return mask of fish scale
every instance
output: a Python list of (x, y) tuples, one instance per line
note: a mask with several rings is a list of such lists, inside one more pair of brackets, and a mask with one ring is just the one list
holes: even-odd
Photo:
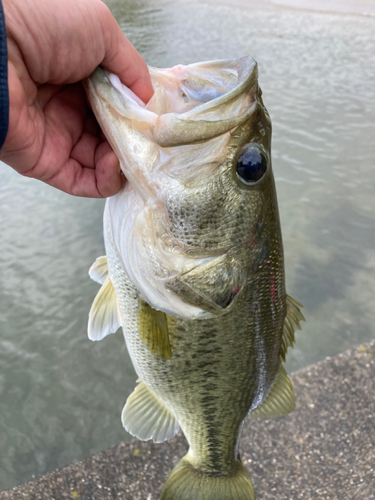
[(107, 200), (104, 216), (104, 232), (107, 266), (103, 256), (90, 268), (90, 276), (103, 284), (89, 314), (89, 338), (98, 340), (122, 326), (127, 347), (139, 379), (122, 412), (124, 428), (140, 439), (161, 442), (170, 438), (181, 428), (189, 444), (189, 452), (173, 470), (162, 491), (161, 500), (255, 500), (255, 493), (251, 481), (241, 462), (238, 447), (244, 418), (267, 418), (286, 414), (293, 410), (295, 402), (291, 384), (282, 365), (288, 348), (294, 344), (294, 333), (303, 318), (299, 304), (286, 295), (282, 241), (271, 159), (271, 124), (258, 87), (256, 63), (250, 57), (150, 71), (156, 93), (146, 107), (127, 90), (122, 91), (121, 83), (98, 68), (85, 84), (94, 113), (120, 160), (121, 168), (130, 181), (119, 194)]

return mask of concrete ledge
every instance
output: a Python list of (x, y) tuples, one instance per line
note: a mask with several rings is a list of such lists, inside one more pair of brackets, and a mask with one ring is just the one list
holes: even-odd
[[(355, 500), (375, 500), (375, 341), (295, 373), (291, 377), (297, 400), (297, 408), (292, 415), (274, 420), (258, 421), (246, 420), (241, 441), (241, 456), (253, 480), (258, 500)], [(69, 466), (6, 492), (0, 493), (0, 500), (20, 500), (100, 499), (157, 500), (163, 484), (171, 469), (188, 450), (184, 437), (180, 435), (170, 441), (161, 445), (135, 440), (118, 446), (79, 463)]]

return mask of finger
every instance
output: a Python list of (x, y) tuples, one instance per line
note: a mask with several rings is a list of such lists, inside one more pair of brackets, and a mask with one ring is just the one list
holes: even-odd
[(95, 168), (95, 155), (96, 149), (101, 140), (98, 137), (91, 134), (85, 132), (74, 147), (71, 152), (70, 157), (74, 159), (80, 163), (84, 167), (91, 168)]
[(43, 110), (46, 105), (53, 97), (55, 95), (63, 90), (63, 87), (58, 85), (46, 84), (42, 84), (44, 85), (39, 86), (37, 92), (37, 97), (36, 99), (39, 105)]
[(124, 35), (111, 13), (107, 19), (103, 20), (103, 34), (105, 45), (105, 56), (101, 64), (105, 68), (119, 76), (120, 80), (145, 102), (147, 103), (153, 95), (153, 89), (149, 72), (146, 63), (128, 39)]
[(114, 195), (119, 192), (122, 186), (122, 178), (118, 159), (108, 143), (104, 142), (98, 145), (95, 152), (95, 168), (88, 168), (81, 165), (77, 160), (70, 158), (58, 174), (48, 181), (48, 183), (59, 189), (76, 196), (96, 198), (106, 198)]
[(60, 190), (72, 195), (83, 197), (98, 198), (102, 198), (102, 196), (98, 189), (96, 177), (95, 169), (83, 167), (77, 160), (70, 158), (55, 174), (46, 181), (46, 183)]
[(121, 187), (121, 179), (118, 159), (107, 141), (101, 141), (99, 137), (84, 131), (84, 128), (97, 131), (98, 127), (92, 114), (88, 113), (85, 100), (82, 95), (83, 90), (80, 84), (69, 86), (54, 96), (45, 107), (44, 112), (46, 123), (46, 132), (44, 138), (44, 146), (38, 162), (33, 168), (23, 174), (37, 178), (65, 192), (78, 196), (101, 198), (111, 196), (117, 193)]
[[(96, 165), (104, 156), (113, 151), (107, 140), (104, 138), (103, 140), (98, 146), (95, 152), (95, 158), (94, 160)], [(116, 159), (118, 164), (118, 169), (119, 167), (120, 169), (118, 160), (116, 155), (113, 153)]]
[(54, 84), (58, 85), (77, 82), (89, 76), (100, 63), (116, 75), (142, 99), (147, 102), (153, 94), (153, 90), (149, 73), (145, 62), (123, 33), (108, 7), (100, 0), (72, 0), (44, 2), (43, 9), (38, 8), (41, 0), (16, 1), (6, 1), (5, 15), (10, 39), (14, 41), (18, 58), (26, 68), (33, 82)]
[(104, 197), (114, 196), (122, 187), (122, 179), (119, 161), (116, 155), (110, 146), (107, 141), (105, 141), (99, 145), (95, 156), (96, 168), (95, 167), (96, 175), (97, 187), (103, 198)]
[(112, 150), (106, 152), (104, 147), (104, 151), (100, 152), (98, 161), (95, 169), (83, 167), (77, 160), (70, 158), (56, 174), (47, 181), (48, 184), (67, 193), (75, 196), (95, 198), (104, 198), (115, 195), (121, 189), (122, 183), (122, 179), (120, 173), (118, 159)]
[[(12, 63), (8, 63), (8, 70), (9, 96), (9, 123), (7, 136), (3, 147), (0, 153), (0, 159), (11, 166), (18, 172), (22, 174), (31, 169), (39, 157), (43, 146), (43, 140), (44, 118), (39, 108), (30, 105), (28, 97), (24, 91), (23, 84), (18, 77), (16, 69)], [(33, 93), (38, 93), (35, 84), (33, 87)]]
[[(30, 106), (25, 102), (22, 108), (14, 102), (13, 95), (10, 91), (12, 108), (10, 115), (10, 130), (14, 137), (12, 141), (13, 157), (11, 164), (19, 173), (46, 181), (50, 175), (54, 175), (56, 171), (70, 156), (85, 166), (94, 168), (94, 157), (97, 145), (101, 140), (97, 137), (100, 129), (92, 113), (87, 116), (88, 112), (84, 91), (80, 84), (61, 87), (50, 85), (43, 85), (38, 88), (34, 107)], [(82, 134), (82, 129), (94, 132)], [(7, 162), (7, 157), (3, 155), (2, 159)], [(14, 121), (19, 127), (20, 131), (13, 123)], [(18, 115), (14, 117), (16, 110)], [(17, 150), (17, 156), (13, 153)]]
[[(45, 106), (43, 115), (44, 127), (42, 146), (39, 157), (32, 167), (22, 171), (23, 175), (41, 180), (48, 183), (63, 167), (69, 159), (72, 151), (78, 143), (82, 137), (83, 125), (87, 113), (87, 109), (82, 87), (78, 83), (67, 87), (60, 92), (54, 95)], [(93, 165), (93, 153), (91, 153), (91, 162)]]
[(107, 140), (105, 135), (103, 131), (101, 130), (100, 129), (99, 136), (102, 141), (103, 141)]
[(94, 115), (91, 110), (88, 110), (88, 112), (83, 125), (83, 131), (96, 136), (99, 136), (100, 130), (101, 130), (97, 121)]

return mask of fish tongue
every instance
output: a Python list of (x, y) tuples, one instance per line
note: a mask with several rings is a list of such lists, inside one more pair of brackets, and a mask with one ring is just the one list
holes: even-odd
[(171, 108), (167, 93), (164, 87), (158, 82), (154, 82), (154, 93), (152, 97), (148, 103), (146, 109), (153, 112), (158, 115), (162, 115), (171, 112)]

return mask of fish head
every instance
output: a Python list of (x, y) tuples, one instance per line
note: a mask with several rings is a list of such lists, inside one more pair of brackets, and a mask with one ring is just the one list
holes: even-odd
[(250, 286), (258, 269), (281, 239), (274, 182), (271, 165), (271, 121), (262, 101), (257, 75), (257, 64), (250, 56), (238, 59), (214, 61), (164, 69), (149, 68), (154, 88), (154, 94), (147, 106), (114, 76), (98, 68), (86, 82), (86, 90), (93, 110), (109, 142), (119, 158), (122, 171), (129, 181), (120, 193), (107, 200), (105, 224), (110, 225), (113, 240), (125, 270), (141, 296), (154, 308), (181, 318), (196, 319), (225, 314), (231, 308), (246, 287)]

